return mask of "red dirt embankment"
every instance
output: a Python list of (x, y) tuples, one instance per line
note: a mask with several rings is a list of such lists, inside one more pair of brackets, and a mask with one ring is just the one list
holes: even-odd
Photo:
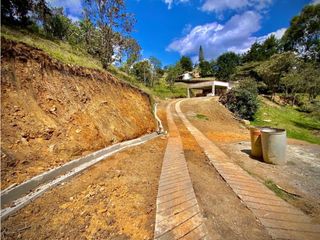
[(153, 118), (149, 97), (141, 91), (115, 78), (109, 73), (91, 69), (66, 65), (51, 58), (42, 51), (24, 44), (6, 40), (2, 37), (1, 56), (1, 151), (1, 184), (3, 189), (14, 183), (19, 183), (44, 171), (86, 154), (117, 142), (138, 137), (155, 129), (155, 122)]

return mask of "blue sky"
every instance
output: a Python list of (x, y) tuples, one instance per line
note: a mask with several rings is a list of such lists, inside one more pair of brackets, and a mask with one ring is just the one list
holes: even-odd
[[(245, 52), (251, 45), (254, 41), (262, 41), (269, 35), (273, 33), (280, 38), (289, 24), (292, 17), (298, 14), (305, 5), (312, 3), (320, 3), (320, 0), (204, 0), (125, 0), (128, 11), (134, 14), (137, 20), (133, 37), (138, 40), (143, 50), (142, 53), (144, 57), (154, 56), (160, 59), (163, 65), (173, 64), (183, 55), (189, 56), (196, 61), (200, 44), (204, 47), (205, 57), (209, 60), (215, 58), (225, 51), (233, 51), (239, 53)], [(82, 4), (80, 0), (47, 0), (54, 6), (62, 6), (65, 8), (67, 15), (75, 20), (80, 17)]]

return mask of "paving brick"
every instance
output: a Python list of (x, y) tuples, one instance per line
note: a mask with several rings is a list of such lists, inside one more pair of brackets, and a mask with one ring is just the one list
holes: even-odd
[(180, 182), (178, 183), (176, 182), (172, 184), (167, 186), (159, 187), (158, 192), (160, 197), (161, 194), (162, 195), (168, 191), (172, 189), (176, 189), (181, 188), (185, 186), (192, 186), (192, 183), (188, 180), (186, 181)]
[(311, 223), (312, 219), (309, 217), (305, 215), (288, 213), (284, 213), (272, 212), (267, 210), (255, 209), (251, 209), (257, 218), (265, 218), (278, 220), (282, 220), (290, 222), (310, 223)]
[[(187, 201), (196, 199), (194, 193), (190, 193), (183, 196), (181, 196), (179, 197), (166, 202), (158, 203), (157, 206), (157, 213), (171, 209), (180, 205), (181, 204), (185, 203)], [(157, 223), (157, 220), (156, 221)]]
[(275, 195), (270, 194), (266, 193), (253, 192), (239, 189), (237, 188), (233, 188), (234, 192), (238, 195), (241, 195), (250, 197), (254, 197), (266, 199), (271, 200), (279, 200), (279, 198)]
[[(164, 239), (179, 239), (186, 235), (197, 228), (198, 227), (203, 223), (203, 220), (201, 215), (200, 213), (191, 217), (187, 220), (183, 222), (179, 225), (173, 228), (169, 231), (164, 234), (157, 237), (155, 239), (163, 240)], [(200, 238), (202, 234), (196, 238), (196, 239)]]
[[(169, 231), (178, 226), (182, 223), (188, 220), (200, 212), (198, 205), (194, 205), (194, 206), (176, 214), (169, 217), (163, 217), (162, 220), (158, 221), (157, 222), (157, 228), (155, 232), (155, 238), (156, 238), (164, 233)], [(157, 213), (160, 215), (161, 215), (161, 213)]]
[(183, 198), (184, 196), (188, 196), (190, 195), (194, 196), (194, 192), (192, 190), (194, 189), (188, 189), (181, 191), (177, 192), (167, 195), (159, 197), (157, 197), (157, 203), (162, 204), (172, 201), (176, 199)]
[(320, 233), (320, 224), (304, 223), (299, 222), (299, 223), (288, 221), (283, 220), (279, 220), (263, 218), (259, 218), (259, 219), (263, 225), (269, 228), (274, 228), (278, 229), (291, 230), (304, 232), (319, 233)]
[(247, 201), (247, 202), (244, 203), (250, 208), (258, 209), (263, 210), (267, 210), (272, 212), (283, 213), (290, 213), (300, 215), (304, 215), (303, 212), (293, 207), (289, 207), (277, 206), (263, 204), (259, 203), (255, 203)]
[(157, 212), (159, 217), (158, 219), (157, 217), (157, 222), (161, 221), (166, 218), (170, 218), (174, 215), (189, 208), (194, 206), (198, 204), (196, 198), (192, 198), (189, 200), (187, 200), (170, 208), (167, 208), (167, 209), (160, 212)]
[(298, 240), (318, 240), (320, 239), (320, 235), (317, 233), (313, 233), (297, 231), (288, 230), (276, 229), (270, 228), (266, 228), (270, 235), (275, 239), (279, 239)]
[(180, 239), (184, 237), (187, 239), (199, 239), (203, 237), (206, 237), (207, 233), (197, 200), (195, 195), (185, 159), (182, 144), (178, 130), (173, 120), (170, 109), (171, 104), (169, 104), (167, 108), (167, 115), (169, 130), (169, 137), (164, 157), (159, 183), (157, 200), (156, 221), (154, 235), (154, 239)]
[(288, 207), (288, 204), (280, 199), (274, 200), (260, 198), (254, 197), (250, 197), (243, 195), (237, 195), (244, 201), (246, 201), (251, 202), (264, 204), (268, 205), (277, 206), (281, 206)]
[(181, 238), (181, 240), (189, 240), (202, 239), (206, 239), (207, 236), (207, 240), (208, 239), (205, 228), (204, 224), (201, 224), (201, 225), (194, 229), (192, 229), (194, 230), (188, 233), (188, 234)]

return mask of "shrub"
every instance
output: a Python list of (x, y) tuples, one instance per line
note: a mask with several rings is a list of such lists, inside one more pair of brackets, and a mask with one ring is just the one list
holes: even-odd
[(244, 119), (253, 120), (255, 114), (258, 108), (257, 95), (248, 90), (247, 89), (238, 87), (238, 88), (233, 89), (228, 92), (220, 97), (219, 101), (224, 105), (232, 112), (237, 116)]

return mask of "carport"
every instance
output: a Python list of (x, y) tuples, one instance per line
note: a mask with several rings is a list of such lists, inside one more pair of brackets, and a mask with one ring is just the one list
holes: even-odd
[(229, 82), (215, 81), (210, 81), (206, 82), (203, 82), (199, 83), (189, 84), (187, 88), (187, 97), (190, 98), (191, 94), (191, 89), (202, 89), (204, 95), (205, 94), (207, 96), (213, 96), (220, 95), (225, 92), (231, 89), (231, 85)]

